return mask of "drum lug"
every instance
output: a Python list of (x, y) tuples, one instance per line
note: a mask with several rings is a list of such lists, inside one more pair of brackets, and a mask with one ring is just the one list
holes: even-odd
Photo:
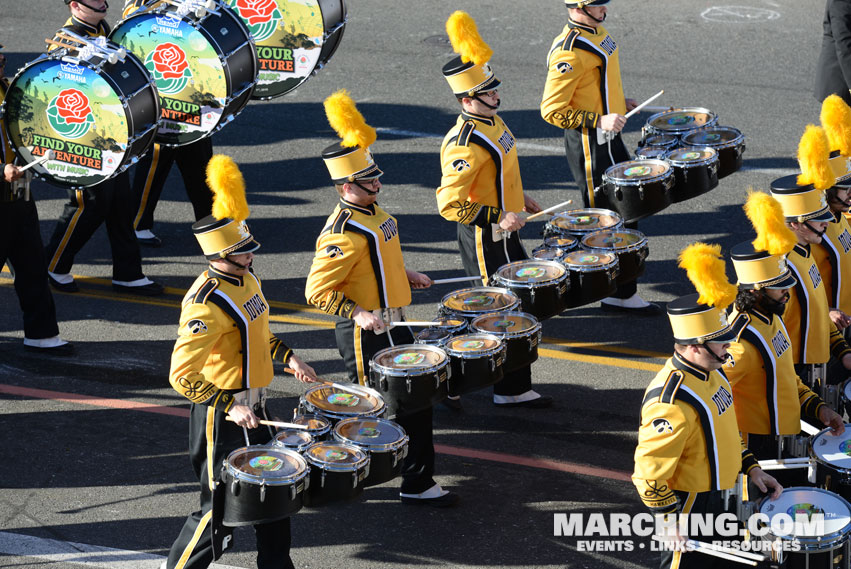
[(436, 372), (435, 375), (435, 389), (439, 389), (441, 381), (439, 372)]
[(387, 379), (383, 376), (381, 376), (379, 383), (381, 390), (381, 391), (386, 392), (389, 388)]
[(409, 393), (410, 394), (412, 390), (412, 382), (410, 377), (408, 378), (406, 378), (406, 383), (407, 393)]
[(265, 480), (261, 482), (260, 489), (260, 501), (262, 504), (265, 500), (266, 489)]
[(495, 371), (497, 362), (496, 363), (496, 358), (494, 358), (490, 360), (490, 364), (491, 372), (493, 372)]
[(645, 194), (643, 186), (640, 183), (638, 186), (638, 190), (639, 198), (642, 200), (646, 199), (645, 198)]
[(461, 371), (462, 377), (465, 373), (465, 359), (462, 358), (461, 361)]
[(326, 487), (325, 486), (326, 471), (323, 469), (322, 471), (321, 469), (320, 486), (322, 488)]
[(352, 487), (355, 488), (357, 487), (358, 479), (358, 473), (356, 469), (352, 474)]
[(530, 289), (530, 298), (533, 303), (535, 299), (536, 292), (534, 288)]
[(297, 490), (297, 484), (293, 483), (290, 487), (290, 500), (294, 500), (296, 496)]
[(233, 479), (231, 482), (231, 494), (235, 496), (239, 496), (239, 483), (237, 479)]

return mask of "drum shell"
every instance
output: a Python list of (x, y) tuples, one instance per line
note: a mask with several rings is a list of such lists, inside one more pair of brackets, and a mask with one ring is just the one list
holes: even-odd
[(682, 134), (681, 138), (683, 146), (706, 146), (714, 149), (718, 155), (718, 169), (717, 176), (719, 180), (741, 169), (743, 162), (743, 154), (746, 149), (745, 138), (741, 131), (732, 127), (726, 127), (718, 126), (717, 128), (723, 130), (731, 130), (739, 135), (733, 140), (716, 144), (698, 141), (692, 141), (689, 137), (693, 135), (697, 136), (701, 129)]
[(369, 462), (353, 471), (336, 471), (328, 470), (314, 464), (310, 464), (309, 485), (303, 500), (305, 506), (312, 507), (322, 506), (336, 502), (344, 502), (352, 500), (361, 495), (365, 486), (365, 481), (370, 471), (370, 464)]
[[(487, 329), (473, 322), (470, 327), (472, 331), (493, 335), (501, 339), (505, 347), (504, 373), (508, 373), (532, 364), (538, 359), (538, 348), (541, 338), (541, 324), (537, 321), (533, 327), (521, 333), (508, 333)], [(523, 314), (527, 317), (532, 315)]]
[(543, 320), (559, 314), (564, 310), (563, 300), (567, 292), (570, 282), (565, 273), (559, 280), (540, 284), (540, 286), (534, 286), (530, 285), (524, 286), (516, 282), (505, 279), (498, 272), (491, 276), (491, 285), (508, 289), (520, 299), (520, 310), (533, 315), (539, 320)]
[(671, 193), (673, 203), (679, 203), (706, 193), (718, 186), (719, 172), (719, 159), (707, 164), (698, 164), (691, 166), (680, 164), (671, 163), (674, 174), (675, 183)]
[(468, 357), (464, 358), (450, 354), (452, 373), (447, 385), (449, 395), (455, 397), (494, 385), (504, 378), (504, 365), (506, 358), (506, 346), (504, 342), (502, 348), (497, 354), (482, 355), (478, 357)]
[(441, 402), (448, 395), (447, 388), (447, 381), (450, 370), (448, 358), (437, 370), (421, 374), (398, 375), (374, 369), (371, 363), (368, 379), (368, 385), (380, 393), (385, 402), (389, 419), (408, 415), (431, 407)]
[(630, 185), (620, 184), (613, 180), (607, 179), (604, 173), (603, 184), (599, 187), (594, 189), (595, 196), (608, 205), (613, 210), (621, 215), (625, 224), (633, 223), (663, 210), (672, 203), (671, 191), (674, 186), (674, 178), (673, 171), (669, 171), (662, 179), (648, 181)]
[(369, 472), (364, 481), (364, 488), (385, 483), (401, 475), (403, 468), (404, 460), (408, 453), (409, 439), (400, 425), (394, 423), (404, 436), (391, 444), (385, 445), (373, 445), (350, 439), (340, 433), (342, 423), (335, 426), (333, 437), (335, 441), (357, 447), (369, 456)]
[[(622, 248), (622, 250), (606, 248), (602, 249), (617, 255), (618, 261), (617, 265), (618, 269), (616, 280), (617, 285), (627, 284), (636, 280), (643, 275), (646, 267), (646, 259), (649, 255), (649, 246), (645, 236), (643, 245), (639, 247)], [(587, 244), (583, 238), (583, 247), (590, 249), (601, 249)], [(633, 231), (640, 234), (637, 230), (625, 230), (628, 231)], [(589, 239), (592, 234), (589, 234)]]
[(596, 270), (585, 270), (581, 271), (567, 266), (570, 276), (571, 284), (564, 302), (566, 308), (574, 308), (595, 302), (614, 294), (617, 289), (617, 280), (620, 273), (619, 263), (615, 263), (613, 267), (601, 267)]
[(306, 487), (309, 483), (309, 467), (302, 477), (295, 480), (290, 484), (276, 485), (255, 484), (232, 477), (227, 468), (223, 468), (221, 473), (222, 479), (220, 483), (225, 485), (224, 500), (223, 526), (234, 527), (274, 522), (295, 514), (303, 507)]

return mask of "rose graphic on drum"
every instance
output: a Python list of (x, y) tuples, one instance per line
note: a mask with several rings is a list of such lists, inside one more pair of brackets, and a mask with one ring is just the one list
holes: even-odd
[(188, 81), (193, 77), (187, 61), (186, 54), (180, 47), (173, 43), (165, 43), (157, 46), (155, 50), (148, 55), (144, 62), (146, 67), (151, 73), (156, 82), (159, 93), (165, 95), (172, 95), (180, 92), (185, 88)]
[(247, 25), (251, 34), (257, 42), (263, 41), (272, 36), (272, 35), (282, 22), (283, 17), (275, 0), (236, 0), (230, 4)]
[(46, 111), (49, 124), (57, 133), (69, 139), (77, 139), (85, 135), (94, 124), (94, 119), (89, 100), (86, 95), (77, 89), (65, 89), (52, 99), (48, 105)]

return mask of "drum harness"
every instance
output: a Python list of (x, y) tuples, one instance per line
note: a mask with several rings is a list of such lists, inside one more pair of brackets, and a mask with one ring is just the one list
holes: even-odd
[[(263, 417), (267, 420), (269, 420), (266, 410), (267, 388), (263, 387), (259, 388), (250, 388), (234, 394), (233, 396), (235, 404), (249, 406), (254, 413), (262, 412)], [(251, 446), (249, 439), (247, 428), (242, 426), (246, 446)]]

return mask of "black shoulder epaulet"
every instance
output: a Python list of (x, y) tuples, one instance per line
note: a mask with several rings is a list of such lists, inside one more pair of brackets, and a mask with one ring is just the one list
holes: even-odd
[(331, 225), (331, 234), (343, 234), (345, 231), (345, 224), (350, 218), (352, 214), (351, 210), (347, 209), (341, 209), (341, 210), (334, 221)]
[(669, 375), (663, 387), (660, 397), (660, 402), (669, 404), (673, 404), (676, 398), (677, 392), (682, 382), (684, 375), (682, 371), (676, 370), (672, 370)]
[(193, 303), (198, 304), (205, 304), (210, 295), (219, 285), (218, 279), (214, 278), (209, 278), (198, 290), (193, 299)]
[(566, 35), (564, 40), (561, 45), (561, 49), (565, 51), (572, 51), (574, 44), (576, 38), (580, 35), (580, 31), (576, 28), (572, 28)]
[(731, 324), (731, 328), (737, 333), (737, 342), (742, 333), (749, 324), (752, 318), (750, 314), (746, 312), (740, 312), (736, 317)]
[(456, 145), (461, 146), (468, 146), (470, 137), (475, 130), (475, 122), (471, 120), (467, 120), (464, 124), (460, 130), (458, 135), (456, 139)]

